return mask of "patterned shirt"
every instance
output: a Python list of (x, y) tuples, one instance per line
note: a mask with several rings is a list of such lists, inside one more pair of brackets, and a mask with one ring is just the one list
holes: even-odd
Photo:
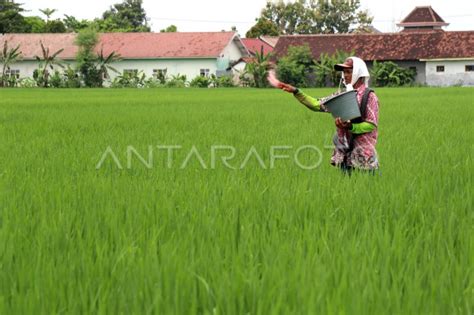
[[(378, 169), (379, 165), (375, 147), (377, 142), (378, 134), (377, 125), (378, 127), (378, 120), (379, 104), (377, 96), (373, 92), (369, 94), (365, 116), (362, 117), (363, 121), (373, 124), (376, 128), (369, 132), (354, 136), (350, 130), (337, 128), (337, 132), (334, 138), (335, 148), (331, 160), (331, 164), (338, 166), (345, 164), (346, 166), (366, 170), (371, 170)], [(306, 95), (302, 92), (298, 90), (294, 95), (298, 100), (307, 107), (315, 111), (328, 112), (324, 106), (324, 100), (320, 101)], [(357, 99), (360, 106), (366, 86), (363, 85), (357, 89)], [(353, 143), (353, 150), (349, 151), (350, 139), (355, 136)]]

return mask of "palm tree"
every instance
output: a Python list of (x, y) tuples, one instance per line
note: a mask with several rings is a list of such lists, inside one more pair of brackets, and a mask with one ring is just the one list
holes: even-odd
[(8, 41), (4, 41), (4, 46), (0, 54), (0, 62), (3, 66), (2, 67), (2, 74), (0, 80), (0, 87), (4, 87), (7, 80), (7, 78), (6, 74), (7, 70), (10, 70), (10, 65), (14, 63), (20, 58), (21, 54), (20, 48), (19, 44), (16, 48), (8, 48)]
[(48, 87), (49, 72), (48, 69), (54, 70), (54, 66), (58, 66), (62, 68), (64, 68), (63, 61), (57, 58), (58, 55), (64, 51), (64, 49), (61, 49), (52, 54), (50, 54), (49, 48), (45, 48), (42, 42), (40, 40), (40, 43), (42, 51), (42, 57), (36, 56), (35, 55), (36, 60), (40, 63), (40, 67), (42, 71), (41, 76), (42, 74), (42, 79), (43, 87)]
[(58, 10), (54, 9), (51, 9), (47, 8), (45, 9), (40, 9), (39, 11), (44, 14), (47, 18), (47, 21), (49, 21), (50, 17)]
[(121, 73), (109, 64), (116, 62), (120, 60), (120, 55), (115, 52), (111, 52), (108, 56), (104, 56), (103, 49), (102, 47), (101, 52), (97, 54), (97, 64), (96, 64), (101, 81), (102, 82), (110, 77), (109, 74), (109, 70), (110, 70), (116, 73)]

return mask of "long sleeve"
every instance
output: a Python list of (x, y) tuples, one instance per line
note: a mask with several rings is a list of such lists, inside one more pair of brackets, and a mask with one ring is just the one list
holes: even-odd
[(312, 97), (307, 95), (300, 90), (298, 89), (293, 93), (295, 97), (300, 103), (304, 105), (308, 108), (313, 111), (325, 111), (324, 107), (321, 107), (321, 105), (320, 101)]
[(350, 132), (354, 134), (361, 134), (368, 133), (376, 129), (376, 127), (373, 123), (367, 122), (364, 122), (360, 123), (353, 123)]

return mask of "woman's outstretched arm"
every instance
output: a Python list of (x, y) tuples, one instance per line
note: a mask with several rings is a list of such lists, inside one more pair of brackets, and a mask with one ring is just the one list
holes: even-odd
[(303, 92), (297, 88), (285, 83), (281, 82), (279, 86), (281, 89), (287, 92), (292, 93), (299, 102), (304, 105), (309, 109), (313, 111), (319, 111), (324, 112), (326, 111), (324, 107), (325, 106), (321, 106), (321, 102), (319, 100), (307, 95)]

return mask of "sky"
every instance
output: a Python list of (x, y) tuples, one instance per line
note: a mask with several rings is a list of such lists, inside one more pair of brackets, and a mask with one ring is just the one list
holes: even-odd
[[(196, 1), (190, 0), (186, 1), (180, 0), (144, 0), (144, 5), (152, 30), (158, 32), (170, 25), (176, 25), (181, 32), (212, 31), (231, 30), (232, 26), (236, 26), (239, 33), (242, 37), (255, 23), (255, 19), (259, 16), (267, 1), (263, 0), (200, 0)], [(374, 17), (373, 25), (382, 32), (394, 32), (399, 31), (395, 24), (400, 21), (413, 10), (415, 6), (425, 6), (430, 5), (450, 25), (444, 29), (449, 31), (466, 30), (474, 30), (474, 0), (453, 0), (449, 1), (443, 0), (391, 0), (387, 1), (377, 0), (361, 0), (361, 9), (368, 9), (370, 14)], [(72, 15), (80, 19), (91, 19), (98, 17), (113, 4), (122, 0), (82, 0), (78, 1), (62, 0), (21, 0), (25, 9), (29, 10), (25, 15), (37, 15), (42, 16), (38, 9), (50, 8), (59, 10), (52, 18), (62, 18), (64, 14)]]

